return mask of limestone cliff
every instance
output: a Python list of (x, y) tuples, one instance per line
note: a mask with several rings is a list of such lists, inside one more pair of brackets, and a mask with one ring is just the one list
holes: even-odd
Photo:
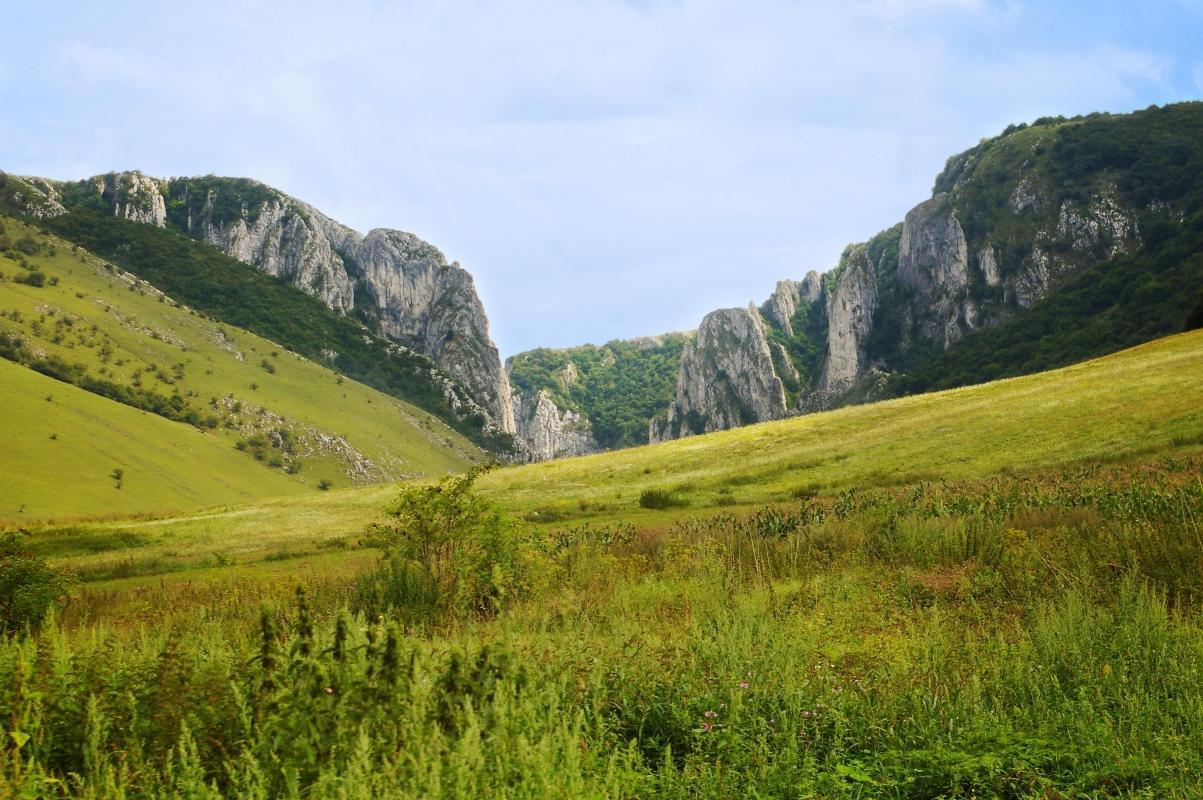
[[(813, 272), (803, 281), (781, 280), (759, 310), (716, 312), (705, 319), (696, 344), (682, 359), (676, 398), (668, 413), (653, 421), (652, 438), (658, 440), (862, 401), (914, 389), (902, 378), (935, 362), (970, 335), (1017, 320), (1072, 283), (1076, 275), (1143, 251), (1145, 225), (1154, 226), (1164, 241), (1191, 220), (1189, 208), (1164, 197), (1180, 197), (1200, 174), (1187, 167), (1164, 179), (1166, 152), (1203, 160), (1196, 131), (1203, 122), (1203, 105), (1176, 107), (1170, 117), (1159, 109), (1119, 118), (1093, 114), (1085, 123), (1057, 118), (1011, 129), (950, 160), (930, 196), (907, 213), (902, 223), (846, 250), (838, 266), (821, 279)], [(1069, 308), (1081, 314), (1106, 313), (1127, 299), (1122, 293), (1101, 304), (1097, 296)], [(993, 375), (1025, 368), (1031, 352), (1017, 349), (999, 357)], [(1125, 153), (1118, 167), (1097, 155), (1098, 141)], [(1137, 164), (1147, 150), (1149, 163), (1135, 178), (1124, 174), (1128, 164)], [(1094, 340), (1115, 327), (1093, 322)], [(1059, 330), (1066, 322), (1056, 316), (1044, 330)], [(761, 319), (768, 326), (770, 342), (763, 342)], [(1101, 353), (1109, 350), (1105, 338), (1094, 345)], [(1145, 131), (1158, 125), (1160, 138)], [(959, 380), (956, 371), (943, 382)], [(1004, 359), (1021, 359), (1008, 367)]]
[(845, 266), (836, 279), (834, 289), (826, 296), (827, 334), (827, 349), (816, 393), (822, 398), (834, 398), (851, 388), (867, 371), (869, 363), (865, 350), (865, 343), (872, 329), (874, 315), (878, 306), (878, 295), (875, 271), (869, 260), (865, 245), (858, 245), (850, 251)]
[(358, 315), (392, 340), (431, 359), (462, 385), (487, 419), (486, 427), (506, 433), (515, 433), (511, 390), (497, 350), (488, 333), (488, 322), (471, 275), (457, 263), (450, 263), (438, 249), (407, 232), (377, 228), (364, 236), (293, 197), (251, 180), (210, 177), (157, 180), (132, 171), (98, 176), (85, 182), (114, 214), (137, 222), (176, 228), (309, 293), (341, 313)]
[(522, 443), (524, 454), (529, 460), (538, 461), (597, 452), (599, 448), (594, 439), (589, 420), (576, 410), (559, 408), (546, 390), (539, 390), (533, 398), (527, 398), (521, 393), (515, 393), (513, 399), (513, 412), (518, 440)]
[(664, 415), (653, 419), (650, 426), (649, 438), (652, 442), (715, 431), (755, 422), (780, 418), (786, 414), (786, 399), (784, 387), (773, 366), (773, 357), (763, 319), (755, 306), (714, 311), (704, 318), (694, 339), (685, 347), (677, 380), (676, 399)]
[(793, 319), (801, 305), (813, 303), (819, 296), (821, 291), (821, 281), (817, 272), (810, 271), (802, 281), (782, 280), (778, 282), (773, 293), (761, 308), (761, 313), (788, 336), (794, 336)]
[(137, 171), (130, 171), (93, 177), (90, 181), (93, 189), (111, 209), (113, 215), (141, 223), (164, 227), (166, 222), (166, 207), (163, 194), (166, 183), (148, 177)]
[(912, 322), (922, 339), (937, 343), (945, 349), (976, 324), (976, 307), (968, 295), (970, 283), (969, 251), (965, 235), (955, 212), (946, 208), (946, 196), (939, 194), (909, 211), (904, 220), (899, 249), (896, 284), (911, 295), (910, 309)]

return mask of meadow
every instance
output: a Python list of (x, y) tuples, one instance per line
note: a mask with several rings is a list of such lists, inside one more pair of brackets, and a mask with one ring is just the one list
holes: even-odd
[[(217, 504), (312, 491), (319, 484), (331, 487), (453, 473), (484, 457), (479, 449), (430, 413), (354, 381), (249, 332), (209, 319), (91, 253), (9, 217), (0, 220), (5, 240), (21, 242), (26, 250), (10, 249), (0, 263), (0, 343), (21, 341), (15, 351), (33, 370), (3, 360), (0, 398), (10, 415), (0, 462), (0, 519), (16, 522), (66, 516), (194, 509)], [(95, 391), (52, 379), (66, 373)], [(71, 476), (71, 492), (63, 492), (58, 478)], [(25, 282), (33, 274), (40, 275), (40, 286)]]
[(440, 484), (354, 488), (175, 514), (32, 527), (25, 546), (77, 577), (68, 603), (37, 633), (0, 644), (0, 716), (8, 729), (0, 764), (9, 795), (39, 797), (723, 797), (926, 798), (1199, 797), (1203, 785), (1203, 335), (1197, 331), (1054, 372), (585, 458), (496, 470)]

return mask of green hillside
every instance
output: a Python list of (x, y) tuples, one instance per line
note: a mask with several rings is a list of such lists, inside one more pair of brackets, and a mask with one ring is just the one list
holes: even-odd
[(559, 407), (579, 411), (590, 420), (595, 441), (604, 449), (634, 446), (647, 443), (649, 422), (653, 416), (668, 407), (673, 398), (682, 351), (689, 334), (668, 334), (639, 340), (616, 340), (601, 346), (589, 345), (560, 349), (541, 348), (515, 355), (507, 365), (514, 388), (529, 397), (541, 390), (547, 391)]
[[(84, 250), (5, 217), (0, 276), (0, 353), (32, 374), (24, 383), (5, 382), (6, 407), (34, 399), (58, 441), (22, 440), (15, 429), (0, 468), (0, 518), (31, 518), (52, 515), (165, 510), (303, 490), (448, 473), (483, 457), (479, 449), (430, 413), (348, 379), (256, 335), (213, 321)], [(54, 491), (52, 480), (39, 493), (24, 475), (53, 475), (63, 459), (72, 459), (71, 419), (56, 420), (56, 405), (41, 398), (71, 394), (63, 381), (91, 390), (91, 413), (103, 421), (107, 413), (155, 419), (156, 430), (179, 430), (187, 441), (204, 440), (230, 457), (205, 464), (163, 464), (162, 486), (156, 486), (153, 470), (134, 480), (135, 463), (113, 463), (88, 479), (103, 489), (113, 468), (129, 473), (120, 492)], [(195, 471), (197, 488), (179, 496), (165, 487)], [(52, 386), (25, 398), (33, 377)]]
[(4, 418), (4, 432), (0, 440), (0, 520), (18, 522), (54, 516), (85, 514), (123, 515), (151, 511), (170, 511), (278, 495), (290, 495), (312, 490), (305, 476), (267, 469), (235, 450), (225, 437), (204, 434), (193, 427), (141, 411), (65, 384), (8, 361), (0, 360), (0, 403)]
[[(1193, 454), (1203, 450), (1203, 330), (1168, 338), (1069, 368), (978, 386), (853, 407), (611, 453), (499, 469), (481, 479), (481, 490), (510, 514), (545, 531), (626, 523), (653, 530), (690, 515), (748, 511), (768, 503), (793, 505), (870, 489), (989, 478), (1094, 461), (1119, 461), (1157, 454)], [(351, 550), (317, 554), (314, 549), (364, 529), (380, 512), (396, 489), (379, 485), (251, 504), (217, 514), (187, 515), (135, 524), (136, 529), (152, 535), (135, 548), (100, 554), (70, 548), (71, 538), (92, 528), (55, 538), (55, 550), (70, 566), (106, 570), (134, 556), (147, 576), (203, 563), (214, 552), (236, 553), (240, 564), (287, 553), (320, 570), (363, 561)], [(672, 499), (667, 509), (641, 507), (640, 497), (647, 490), (664, 492)], [(117, 521), (94, 530), (130, 530), (132, 524)], [(205, 576), (219, 581), (237, 574), (218, 571)]]
[[(1198, 612), (1203, 595), (1203, 330), (1056, 371), (591, 457), (497, 470), (481, 479), (484, 498), (384, 485), (266, 500), (172, 517), (41, 527), (23, 545), (76, 576), (71, 601), (36, 638), (0, 638), (0, 707), (10, 711), (17, 759), (0, 750), (0, 778), (25, 795), (68, 784), (67, 796), (240, 797), (612, 797), (1067, 798), (1198, 797), (1203, 790), (1203, 629)], [(374, 534), (393, 548), (385, 559), (364, 544), (367, 525), (381, 522)], [(442, 532), (450, 537), (426, 556), (415, 546)], [(645, 508), (650, 489), (669, 501), (666, 508)], [(403, 512), (435, 503), (412, 527)]]

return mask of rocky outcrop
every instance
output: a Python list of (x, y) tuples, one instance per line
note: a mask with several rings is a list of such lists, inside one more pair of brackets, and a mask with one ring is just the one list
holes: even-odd
[(911, 295), (911, 318), (920, 339), (937, 343), (945, 349), (975, 326), (976, 309), (968, 294), (970, 283), (969, 247), (961, 225), (945, 194), (939, 194), (911, 210), (905, 217), (899, 247), (897, 283)]
[(800, 283), (792, 280), (782, 280), (777, 282), (773, 293), (761, 308), (761, 312), (788, 336), (793, 336), (793, 329), (791, 321), (801, 301)]
[(821, 281), (817, 272), (811, 271), (802, 281), (782, 280), (777, 283), (774, 292), (760, 309), (766, 319), (772, 322), (788, 336), (795, 336), (792, 321), (800, 306), (812, 303), (819, 297), (821, 290)]
[[(294, 285), (343, 314), (355, 313), (379, 323), (380, 331), (396, 343), (430, 358), (468, 391), (471, 413), (483, 413), (487, 428), (509, 434), (515, 433), (511, 390), (496, 347), (489, 337), (487, 318), (470, 274), (457, 263), (449, 263), (438, 249), (408, 232), (375, 228), (365, 236), (337, 222), (311, 206), (263, 184), (248, 180), (206, 177), (158, 181), (133, 171), (99, 176), (86, 182), (121, 217), (161, 227), (169, 223), (231, 256)], [(465, 407), (465, 398), (456, 399), (457, 407)], [(167, 215), (167, 198), (173, 210)]]
[(1076, 252), (1102, 258), (1112, 258), (1129, 251), (1131, 246), (1140, 244), (1139, 228), (1134, 214), (1119, 203), (1113, 186), (1108, 186), (1104, 191), (1093, 196), (1084, 208), (1070, 200), (1063, 201), (1057, 218), (1056, 238), (1066, 243)]
[(55, 218), (68, 212), (62, 204), (60, 192), (51, 181), (35, 177), (19, 177), (0, 171), (0, 212), (10, 211), (17, 214), (42, 220)]
[(590, 422), (577, 411), (559, 408), (546, 391), (540, 389), (533, 398), (527, 398), (516, 392), (513, 399), (513, 415), (516, 425), (517, 438), (523, 443), (526, 458), (535, 461), (539, 461), (562, 457), (581, 455), (596, 452), (600, 449), (594, 440)]
[(449, 263), (438, 249), (409, 233), (376, 228), (361, 241), (345, 245), (371, 295), (374, 311), (386, 335), (433, 359), (465, 387), (491, 415), (502, 432), (516, 432), (510, 385), (496, 347), (489, 338), (487, 318), (471, 275), (457, 263)]
[(755, 422), (781, 418), (786, 414), (786, 398), (783, 384), (775, 369), (764, 323), (756, 306), (713, 311), (703, 319), (695, 339), (685, 346), (679, 373), (675, 402), (662, 417), (654, 418), (650, 426), (649, 438), (652, 442), (726, 429)]
[(872, 330), (873, 316), (878, 306), (878, 291), (875, 273), (865, 246), (853, 247), (835, 283), (835, 288), (827, 298), (826, 309), (828, 322), (827, 351), (815, 398), (810, 399), (811, 404), (820, 405), (850, 389), (867, 371), (869, 365), (864, 344)]
[(259, 206), (226, 220), (212, 213), (221, 190), (210, 188), (198, 213), (189, 213), (184, 222), (185, 231), (231, 256), (290, 283), (323, 301), (329, 307), (345, 313), (353, 309), (355, 301), (355, 283), (342, 256), (335, 250), (359, 239), (354, 232), (328, 220), (319, 213), (295, 204), (283, 195), (263, 201)]
[(97, 176), (91, 179), (92, 187), (110, 207), (114, 216), (121, 217), (132, 221), (162, 227), (166, 225), (166, 208), (163, 192), (165, 183), (148, 177), (137, 171), (130, 171)]

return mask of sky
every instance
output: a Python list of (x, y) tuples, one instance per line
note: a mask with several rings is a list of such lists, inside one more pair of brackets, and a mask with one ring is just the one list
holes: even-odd
[(418, 234), (473, 273), (502, 354), (695, 328), (707, 311), (765, 300), (777, 280), (832, 268), (844, 246), (890, 226), (926, 197), (946, 158), (1015, 123), (1046, 115), (1121, 112), (1203, 96), (1203, 0), (1061, 2), (1010, 0), (849, 0), (819, 3), (784, 0), (511, 0), (230, 2), (2, 0), (0, 66), (0, 170), (67, 180), (127, 168), (158, 176), (214, 174), (253, 177), (295, 195), (357, 230), (398, 228)]

